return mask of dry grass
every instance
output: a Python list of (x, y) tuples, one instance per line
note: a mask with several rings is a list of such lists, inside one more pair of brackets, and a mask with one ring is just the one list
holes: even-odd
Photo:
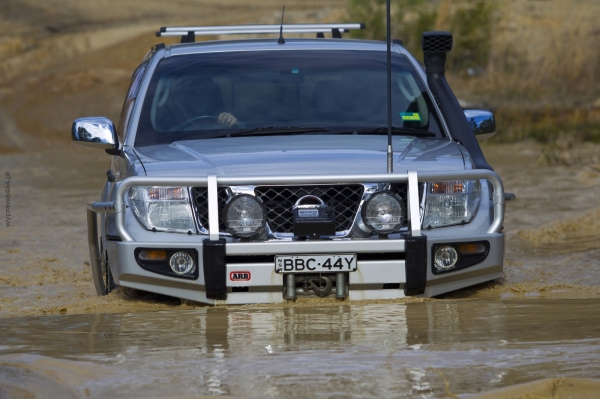
[(470, 79), (465, 78), (460, 71), (455, 71), (455, 82), (467, 88), (459, 91), (465, 96), (465, 91), (471, 92), (474, 100), (483, 101), (495, 107), (518, 109), (571, 108), (591, 109), (599, 106), (600, 86), (600, 28), (597, 24), (597, 17), (600, 13), (600, 3), (596, 0), (515, 0), (498, 3), (493, 24), (489, 62), (481, 75)]
[(566, 138), (572, 143), (586, 141), (600, 143), (600, 108), (578, 107), (550, 107), (544, 108), (536, 104), (535, 101), (527, 106), (519, 107), (509, 102), (505, 104), (500, 100), (493, 105), (497, 121), (497, 131), (502, 132), (491, 140), (496, 141), (515, 141), (525, 139), (533, 139), (541, 143), (558, 144)]
[[(600, 142), (600, 27), (597, 23), (597, 18), (600, 14), (600, 0), (514, 0), (498, 2), (489, 0), (430, 0), (428, 4), (439, 9), (435, 29), (452, 31), (455, 36), (460, 35), (455, 16), (459, 10), (467, 9), (482, 1), (491, 6), (489, 49), (487, 61), (474, 73), (468, 74), (464, 64), (450, 61), (448, 79), (459, 98), (496, 111), (499, 133), (493, 140), (512, 141), (528, 138), (547, 143), (550, 156), (563, 147), (565, 140), (572, 144), (583, 141)], [(455, 40), (454, 58), (460, 55), (459, 40)]]

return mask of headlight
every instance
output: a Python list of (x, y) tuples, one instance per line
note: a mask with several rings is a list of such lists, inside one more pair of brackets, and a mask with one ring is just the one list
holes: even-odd
[(427, 183), (426, 188), (426, 195), (425, 214), (423, 222), (423, 227), (438, 227), (469, 223), (477, 212), (480, 201), (480, 185), (479, 181), (462, 180), (458, 181), (447, 181)]
[(186, 233), (190, 231), (195, 231), (195, 227), (186, 187), (132, 187), (129, 191), (129, 201), (136, 217), (148, 230), (151, 230)]
[(401, 198), (397, 195), (389, 191), (380, 191), (371, 195), (364, 203), (361, 211), (363, 220), (366, 226), (377, 233), (384, 234), (392, 233), (402, 227), (406, 215), (405, 206)]
[(263, 230), (266, 220), (266, 213), (263, 204), (257, 197), (246, 194), (241, 194), (230, 198), (227, 202), (224, 210), (225, 224), (229, 233), (236, 237), (248, 238), (257, 235)]

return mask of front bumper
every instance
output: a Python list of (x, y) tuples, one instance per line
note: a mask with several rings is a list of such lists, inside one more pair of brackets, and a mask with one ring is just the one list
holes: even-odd
[[(114, 253), (113, 277), (119, 285), (181, 298), (203, 303), (214, 304), (280, 303), (285, 301), (283, 294), (285, 275), (276, 273), (274, 262), (252, 262), (252, 258), (269, 257), (275, 254), (280, 255), (354, 253), (358, 254), (357, 271), (348, 273), (348, 299), (353, 300), (395, 299), (404, 297), (407, 283), (419, 286), (421, 280), (407, 280), (406, 264), (411, 261), (424, 269), (425, 283), (420, 295), (434, 296), (501, 277), (504, 251), (504, 235), (499, 233), (480, 236), (454, 237), (450, 240), (426, 240), (426, 257), (411, 260), (406, 251), (406, 240), (358, 240), (305, 242), (225, 243), (226, 255), (222, 275), (226, 282), (226, 299), (207, 298), (206, 278), (201, 266), (198, 280), (186, 280), (157, 274), (140, 268), (135, 260), (134, 251), (138, 248), (164, 248), (193, 249), (198, 251), (200, 261), (204, 256), (204, 245), (200, 243), (194, 245), (148, 242), (109, 242), (109, 251)], [(469, 268), (437, 276), (433, 274), (430, 256), (432, 246), (439, 243), (463, 241), (471, 242), (485, 240), (490, 243), (490, 252), (484, 261)], [(235, 272), (250, 272), (250, 281), (231, 281), (230, 275)], [(242, 261), (244, 257), (248, 258), (247, 262)]]
[[(122, 241), (107, 241), (107, 247), (113, 277), (119, 285), (209, 304), (278, 303), (302, 294), (301, 290), (291, 295), (292, 278), (275, 273), (274, 255), (332, 254), (357, 253), (357, 270), (338, 277), (336, 281), (347, 281), (347, 289), (344, 296), (352, 300), (371, 299), (392, 299), (415, 295), (433, 296), (501, 277), (504, 252), (504, 236), (500, 231), (504, 214), (504, 195), (502, 183), (495, 173), (485, 169), (442, 173), (418, 173), (375, 175), (271, 177), (255, 178), (220, 178), (212, 177), (191, 179), (134, 177), (126, 179), (119, 184), (114, 203), (88, 203), (88, 221), (95, 218), (94, 212), (116, 212), (116, 229)], [(408, 183), (409, 234), (396, 239), (347, 239), (292, 241), (238, 242), (231, 240), (219, 243), (219, 232), (212, 230), (209, 235), (187, 236), (176, 242), (136, 241), (126, 229), (124, 195), (130, 187), (140, 185), (208, 186), (209, 226), (218, 226), (216, 195), (218, 185), (335, 183), (339, 182), (350, 183), (366, 181), (384, 181)], [(493, 203), (493, 218), (488, 230), (483, 234), (442, 236), (438, 233), (428, 237), (421, 234), (418, 189), (419, 182), (453, 179), (487, 179), (494, 186)], [(199, 278), (193, 280), (167, 276), (143, 269), (136, 261), (135, 251), (140, 248), (187, 249), (196, 251), (198, 255)], [(481, 262), (465, 269), (440, 275), (433, 274), (431, 255), (432, 246), (443, 243), (482, 242), (489, 242), (489, 252)], [(98, 268), (97, 239), (90, 233), (90, 251), (93, 269)], [(248, 273), (249, 278), (240, 280), (231, 278), (232, 273)]]

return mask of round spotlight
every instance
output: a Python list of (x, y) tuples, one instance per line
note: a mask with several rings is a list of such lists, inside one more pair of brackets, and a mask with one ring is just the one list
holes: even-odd
[(404, 203), (401, 197), (389, 191), (380, 191), (371, 195), (364, 203), (362, 209), (362, 217), (365, 225), (377, 233), (383, 234), (387, 234), (395, 232), (403, 225), (406, 213)]
[(434, 256), (435, 266), (438, 271), (446, 271), (451, 269), (457, 264), (458, 260), (458, 254), (455, 248), (451, 246), (442, 246), (437, 249)]
[(238, 237), (247, 238), (252, 237), (260, 233), (264, 227), (266, 220), (266, 213), (263, 204), (257, 197), (246, 194), (240, 194), (229, 199), (226, 204), (224, 211), (224, 217), (227, 231), (234, 236)]
[(193, 258), (186, 252), (181, 251), (173, 254), (170, 259), (169, 263), (172, 271), (179, 275), (189, 274), (195, 270)]

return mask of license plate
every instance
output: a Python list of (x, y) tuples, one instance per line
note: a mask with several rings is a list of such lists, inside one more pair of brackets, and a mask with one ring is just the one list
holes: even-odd
[(357, 270), (357, 265), (356, 254), (339, 254), (337, 255), (297, 255), (275, 256), (275, 269), (276, 273), (325, 273), (348, 272), (353, 272)]

